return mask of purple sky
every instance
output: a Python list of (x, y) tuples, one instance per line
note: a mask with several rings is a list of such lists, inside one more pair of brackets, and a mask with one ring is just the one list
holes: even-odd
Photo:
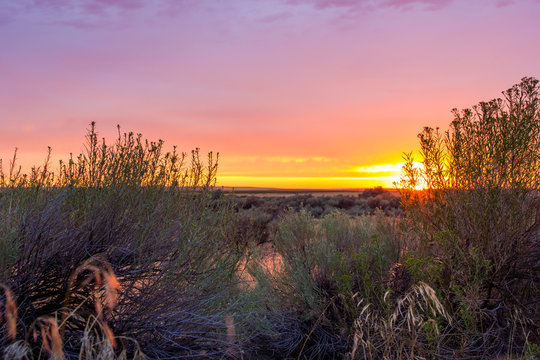
[[(90, 121), (95, 121), (102, 136), (114, 136), (116, 124), (154, 139), (160, 138), (187, 151), (197, 146), (204, 151), (220, 151), (222, 184), (271, 186), (271, 177), (304, 179), (311, 178), (310, 186), (323, 186), (315, 179), (384, 177), (390, 174), (370, 172), (368, 166), (398, 164), (403, 152), (417, 149), (416, 135), (425, 125), (446, 127), (452, 119), (449, 109), (467, 107), (481, 100), (489, 100), (527, 75), (540, 78), (540, 25), (540, 1), (468, 1), (402, 0), (364, 1), (342, 0), (175, 0), (0, 0), (0, 158), (8, 159), (16, 146), (22, 163), (41, 161), (49, 144), (58, 157), (81, 150), (83, 137)], [(293, 186), (285, 180), (275, 181), (278, 186)], [(346, 186), (336, 180), (335, 187)]]

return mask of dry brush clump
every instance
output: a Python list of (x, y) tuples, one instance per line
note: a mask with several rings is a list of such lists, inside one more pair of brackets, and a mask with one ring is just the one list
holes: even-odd
[[(262, 303), (264, 307), (261, 311), (257, 340), (266, 352), (277, 358), (295, 357), (309, 359), (337, 358), (344, 357), (354, 343), (355, 325), (359, 310), (356, 304), (358, 294), (372, 302), (377, 307), (385, 307), (384, 294), (387, 288), (388, 270), (400, 259), (401, 239), (396, 229), (397, 219), (378, 214), (354, 219), (339, 212), (331, 213), (318, 222), (305, 211), (288, 213), (278, 221), (276, 233), (272, 240), (279, 262), (270, 269), (255, 255), (252, 261), (251, 273), (256, 280), (251, 294), (253, 301)], [(252, 347), (259, 345), (255, 342)]]
[[(215, 180), (216, 156), (210, 154), (206, 163), (200, 159), (198, 149), (190, 155), (163, 151), (163, 142), (146, 142), (140, 135), (120, 134), (112, 146), (99, 141), (93, 125), (88, 134), (85, 153), (61, 163), (58, 173), (51, 172), (48, 162), (24, 175), (12, 161), (9, 171), (0, 173), (0, 279), (14, 295), (18, 311), (17, 340), (31, 337), (32, 324), (46, 330), (41, 338), (49, 343), (55, 333), (50, 318), (58, 319), (63, 351), (66, 358), (78, 358), (83, 348), (89, 349), (89, 334), (95, 343), (98, 334), (114, 333), (117, 345), (110, 353), (132, 357), (142, 352), (151, 358), (184, 357), (214, 357), (225, 353), (227, 340), (224, 316), (237, 306), (237, 262), (244, 252), (231, 240), (235, 234), (232, 207), (226, 198), (212, 199), (211, 189)], [(0, 330), (0, 340), (4, 346), (12, 343), (7, 330)], [(38, 357), (41, 346), (31, 346), (30, 353)], [(96, 259), (107, 265), (103, 273)], [(101, 306), (103, 298), (113, 302)], [(104, 287), (96, 290), (95, 285), (101, 282)]]

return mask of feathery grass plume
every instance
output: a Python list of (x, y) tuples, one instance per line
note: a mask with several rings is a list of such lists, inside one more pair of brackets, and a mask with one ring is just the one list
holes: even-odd
[(17, 306), (14, 300), (13, 294), (9, 288), (4, 284), (0, 282), (0, 286), (4, 293), (5, 298), (4, 311), (4, 316), (6, 331), (8, 336), (11, 340), (15, 340), (17, 335)]
[[(102, 273), (103, 271), (100, 267), (104, 261), (100, 256), (94, 256), (87, 259), (73, 271), (68, 280), (67, 285), (67, 289), (66, 293), (64, 297), (64, 305), (67, 306), (71, 296), (73, 292), (78, 290), (79, 288), (83, 288), (91, 282), (94, 281), (96, 289), (102, 285)], [(84, 279), (81, 283), (77, 284), (77, 282), (79, 275), (87, 270), (89, 273)]]
[(115, 349), (117, 348), (117, 343), (113, 332), (109, 325), (106, 323), (103, 324), (103, 329), (105, 333), (107, 339), (111, 344), (112, 348)]
[(13, 360), (32, 360), (31, 352), (30, 348), (26, 342), (22, 340), (18, 340), (4, 347), (3, 352), (3, 358)]
[(224, 318), (225, 325), (226, 329), (226, 337), (228, 346), (227, 355), (233, 358), (238, 358), (239, 356), (237, 347), (234, 345), (236, 341), (237, 334), (233, 315), (227, 313)]
[[(443, 306), (432, 288), (426, 284), (420, 283), (411, 287), (408, 293), (393, 302), (389, 312), (385, 312), (360, 298), (356, 304), (360, 310), (358, 317), (355, 322), (355, 332), (351, 350), (345, 358), (350, 359), (409, 359), (438, 357), (437, 353), (430, 342), (434, 338), (427, 338), (424, 332), (426, 325), (430, 330), (435, 332), (437, 338), (439, 334), (439, 324), (443, 321), (448, 324), (452, 324), (452, 318)], [(388, 291), (385, 295), (385, 301), (390, 301), (390, 295)]]
[(117, 305), (118, 299), (118, 293), (121, 289), (120, 284), (113, 271), (110, 265), (107, 263), (107, 269), (103, 272), (103, 276), (105, 280), (106, 302), (108, 309), (111, 310)]
[(63, 343), (59, 331), (57, 319), (51, 316), (40, 316), (31, 325), (29, 329), (29, 334), (32, 333), (34, 342), (37, 342), (40, 337), (42, 349), (46, 351), (50, 356), (52, 360), (65, 360), (65, 355), (63, 349)]
[[(65, 296), (64, 305), (68, 308), (70, 304), (70, 296), (79, 289), (82, 289), (91, 282), (94, 281), (94, 291), (104, 291), (104, 302), (108, 312), (112, 311), (117, 304), (118, 300), (118, 292), (121, 288), (120, 284), (113, 271), (110, 265), (103, 257), (98, 255), (88, 259), (78, 266), (68, 280), (68, 290)], [(116, 349), (117, 345), (114, 333), (104, 317), (103, 308), (100, 299), (95, 298), (94, 302), (95, 316), (101, 328), (113, 349)], [(69, 318), (76, 314), (77, 308), (69, 313), (64, 311), (62, 325), (66, 324)], [(77, 283), (79, 275), (88, 271), (88, 275), (84, 278), (82, 282)]]
[(83, 334), (81, 336), (81, 341), (80, 348), (78, 352), (78, 359), (88, 359), (121, 360), (125, 359), (142, 360), (146, 359), (146, 357), (140, 348), (140, 346), (134, 339), (126, 337), (121, 337), (120, 339), (123, 343), (128, 342), (132, 344), (135, 350), (128, 356), (127, 348), (125, 345), (120, 352), (114, 350), (119, 346), (116, 343), (116, 339), (105, 326), (108, 326), (101, 322), (96, 316), (92, 316), (87, 320)]

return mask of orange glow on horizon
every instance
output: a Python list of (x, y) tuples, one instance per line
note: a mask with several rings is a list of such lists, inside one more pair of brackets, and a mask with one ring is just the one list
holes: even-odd
[[(352, 189), (371, 188), (380, 186), (391, 189), (396, 188), (395, 183), (398, 183), (403, 162), (391, 164), (377, 164), (366, 166), (350, 166), (344, 169), (337, 166), (331, 166), (335, 159), (307, 158), (280, 158), (282, 157), (244, 159), (244, 161), (238, 161), (233, 158), (224, 157), (220, 162), (218, 169), (216, 186), (237, 188), (244, 187), (294, 189)], [(37, 152), (35, 153), (27, 152), (21, 155), (17, 154), (16, 167), (21, 166), (22, 173), (28, 173), (33, 166), (43, 167), (45, 154)], [(67, 159), (67, 154), (57, 154), (53, 153), (48, 166), (55, 173), (58, 169), (58, 161)], [(3, 172), (9, 171), (9, 166), (13, 153), (11, 157), (3, 156)]]
[(391, 176), (369, 177), (265, 177), (243, 176), (218, 176), (217, 182), (216, 186), (233, 187), (252, 187), (269, 188), (292, 189), (349, 189), (370, 188), (380, 186), (387, 188), (395, 188), (394, 183), (398, 178)]
[[(396, 187), (399, 182), (401, 172), (404, 162), (393, 164), (378, 164), (367, 166), (355, 167), (351, 170), (344, 170), (340, 172), (350, 176), (254, 176), (236, 175), (229, 173), (223, 176), (218, 175), (216, 186), (233, 187), (249, 187), (270, 188), (293, 189), (348, 189), (371, 188), (379, 186), (392, 189)], [(415, 168), (422, 168), (422, 163), (414, 161)], [(420, 190), (424, 186), (419, 186)]]

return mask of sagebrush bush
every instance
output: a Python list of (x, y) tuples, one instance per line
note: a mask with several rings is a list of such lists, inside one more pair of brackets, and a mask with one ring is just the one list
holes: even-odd
[[(89, 270), (82, 271), (76, 278), (70, 278), (81, 265), (90, 259), (104, 258), (122, 285), (117, 305), (108, 315), (108, 325), (128, 354), (137, 354), (140, 350), (150, 358), (214, 357), (227, 351), (224, 316), (235, 307), (238, 261), (244, 252), (231, 241), (236, 232), (232, 225), (232, 204), (224, 198), (215, 200), (210, 191), (215, 181), (216, 157), (210, 153), (206, 165), (200, 160), (198, 149), (190, 155), (163, 151), (163, 142), (145, 142), (140, 135), (122, 134), (112, 146), (99, 142), (92, 123), (84, 153), (61, 164), (58, 172), (52, 172), (48, 163), (24, 176), (14, 165), (7, 174), (0, 173), (0, 210), (1, 214), (0, 251), (1, 280), (14, 292), (19, 312), (18, 338), (27, 339), (30, 325), (34, 320), (45, 316), (60, 317), (62, 313), (76, 311), (60, 326), (66, 358), (78, 357), (89, 319), (94, 315), (101, 296), (87, 280)], [(0, 331), (1, 341), (5, 345), (11, 342), (4, 331)], [(135, 341), (123, 341), (124, 336)]]
[[(342, 357), (352, 345), (355, 324), (359, 311), (356, 297), (362, 297), (378, 306), (385, 307), (384, 295), (389, 277), (389, 270), (400, 258), (401, 245), (396, 226), (396, 219), (386, 217), (380, 212), (375, 215), (352, 219), (347, 215), (337, 212), (330, 213), (318, 223), (305, 211), (287, 213), (277, 224), (277, 229), (272, 242), (279, 259), (270, 270), (267, 263), (261, 262), (252, 268), (252, 273), (257, 282), (253, 291), (263, 299), (266, 309), (263, 313), (267, 320), (265, 336), (266, 347), (283, 357), (295, 356), (312, 359), (317, 358)], [(268, 333), (276, 335), (269, 338)]]
[(459, 111), (454, 109), (454, 120), (445, 134), (436, 129), (426, 128), (419, 135), (423, 168), (414, 167), (412, 155), (408, 155), (400, 183), (403, 209), (420, 242), (410, 251), (408, 263), (414, 267), (419, 260), (425, 265), (414, 269), (416, 276), (432, 283), (444, 297), (445, 305), (454, 312), (460, 329), (452, 341), (459, 343), (463, 356), (494, 356), (505, 351), (523, 351), (526, 342), (538, 343), (540, 330), (540, 227), (540, 107), (538, 79), (524, 78), (521, 82), (503, 93), (504, 98), (480, 103), (472, 108)]

